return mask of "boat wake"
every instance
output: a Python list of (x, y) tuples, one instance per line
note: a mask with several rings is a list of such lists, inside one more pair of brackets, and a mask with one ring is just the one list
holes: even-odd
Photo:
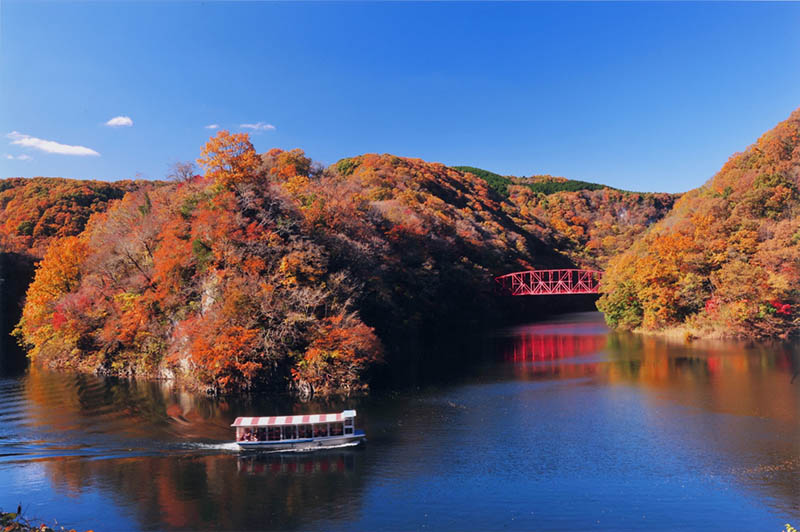
[(180, 444), (178, 448), (188, 451), (196, 450), (203, 451), (212, 451), (235, 452), (239, 451), (239, 447), (235, 442), (215, 443), (188, 442)]

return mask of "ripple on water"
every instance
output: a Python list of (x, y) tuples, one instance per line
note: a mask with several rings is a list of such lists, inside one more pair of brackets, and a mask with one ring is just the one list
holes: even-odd
[[(240, 402), (178, 393), (162, 385), (42, 372), (0, 382), (0, 505), (12, 505), (23, 494), (43, 502), (49, 515), (75, 516), (74, 528), (94, 528), (99, 506), (107, 529), (301, 529), (305, 530), (446, 529), (722, 529), (779, 530), (785, 522), (799, 522), (800, 391), (790, 380), (800, 363), (793, 351), (745, 347), (672, 346), (659, 340), (621, 335), (602, 337), (602, 325), (587, 323), (583, 315), (575, 326), (539, 324), (499, 335), (497, 357), (463, 380), (426, 389), (306, 404), (263, 397)], [(234, 416), (331, 411), (354, 407), (370, 441), (357, 448), (301, 453), (240, 453), (231, 438), (230, 423)]]

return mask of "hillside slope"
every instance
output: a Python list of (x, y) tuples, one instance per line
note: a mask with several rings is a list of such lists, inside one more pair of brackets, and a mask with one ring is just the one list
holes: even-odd
[(385, 155), (366, 155), (341, 161), (329, 169), (319, 169), (299, 150), (274, 150), (258, 156), (246, 136), (221, 133), (209, 141), (201, 156), (206, 175), (178, 184), (131, 192), (106, 212), (94, 215), (82, 235), (62, 238), (51, 245), (29, 290), (20, 329), (34, 360), (55, 367), (67, 367), (112, 374), (177, 374), (210, 390), (227, 391), (266, 387), (322, 393), (360, 389), (366, 385), (368, 370), (386, 356), (395, 361), (411, 338), (422, 338), (453, 322), (468, 328), (494, 310), (491, 276), (497, 272), (531, 267), (570, 266), (571, 262), (519, 228), (483, 180), (437, 164)]
[(38, 259), (42, 257), (52, 239), (81, 233), (92, 213), (104, 211), (110, 202), (122, 198), (126, 192), (146, 186), (153, 186), (154, 182), (138, 181), (121, 181), (111, 182), (38, 177), (0, 179), (0, 251), (26, 254)]
[(603, 270), (610, 257), (628, 248), (639, 234), (668, 213), (681, 194), (629, 192), (615, 189), (604, 185), (546, 175), (536, 175), (524, 178), (500, 175), (483, 169), (467, 166), (459, 166), (454, 168), (474, 175), (486, 181), (491, 188), (514, 207), (507, 211), (525, 231), (535, 236), (555, 250), (568, 256), (579, 266)]
[(653, 330), (681, 326), (692, 334), (707, 335), (759, 336), (788, 335), (798, 330), (797, 306), (800, 301), (800, 116), (800, 108), (742, 153), (734, 155), (712, 179), (702, 187), (685, 194), (667, 217), (638, 239), (632, 248), (611, 260), (601, 287), (603, 294), (598, 304), (613, 327)]
[(104, 211), (110, 203), (123, 197), (126, 192), (145, 186), (155, 186), (151, 183), (140, 181), (119, 181), (114, 183), (38, 177), (29, 179), (19, 178), (0, 179), (0, 369), (17, 369), (24, 366), (24, 357), (10, 333), (20, 317), (25, 292), (32, 279), (35, 265), (43, 256), (50, 243), (55, 239), (81, 233), (92, 213)]
[(533, 192), (527, 187), (511, 186), (509, 200), (517, 209), (516, 218), (525, 230), (536, 235), (555, 250), (568, 256), (579, 266), (604, 270), (608, 261), (619, 253), (628, 249), (639, 235), (668, 213), (680, 194), (626, 192), (608, 188), (597, 190), (561, 191), (547, 195)]

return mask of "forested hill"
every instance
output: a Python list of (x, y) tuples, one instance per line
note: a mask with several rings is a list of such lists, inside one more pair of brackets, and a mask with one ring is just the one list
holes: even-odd
[(546, 175), (538, 175), (525, 178), (504, 176), (478, 168), (459, 165), (456, 169), (473, 174), (485, 180), (494, 191), (515, 207), (509, 211), (525, 231), (536, 236), (553, 249), (566, 255), (579, 266), (603, 269), (609, 258), (628, 248), (645, 229), (663, 217), (671, 208), (680, 194), (628, 192), (597, 184)]
[(93, 213), (104, 211), (112, 201), (120, 199), (128, 192), (144, 186), (155, 186), (153, 182), (133, 181), (103, 182), (39, 177), (30, 179), (18, 178), (0, 179), (0, 370), (20, 365), (17, 345), (9, 334), (19, 319), (25, 292), (33, 276), (35, 263), (41, 259), (50, 243), (55, 239), (80, 233)]
[[(613, 244), (583, 253), (595, 232), (593, 219), (608, 205), (611, 223), (597, 234), (624, 239), (667, 211), (663, 205), (608, 189), (546, 194), (512, 184), (507, 198), (492, 189), (484, 178), (439, 164), (388, 155), (368, 154), (342, 160), (325, 169), (315, 164), (300, 150), (256, 153), (246, 136), (221, 132), (207, 143), (200, 155), (205, 174), (159, 186), (137, 187), (91, 219), (82, 233), (52, 241), (29, 289), (19, 332), (35, 363), (110, 374), (178, 376), (205, 389), (226, 392), (257, 388), (322, 393), (365, 389), (373, 367), (399, 367), (429, 338), (459, 330), (478, 330), (502, 313), (491, 280), (494, 275), (519, 269), (569, 267), (598, 260)], [(584, 210), (569, 212), (572, 203)]]
[(512, 186), (524, 187), (535, 193), (550, 194), (557, 192), (587, 190), (594, 190), (609, 189), (609, 186), (577, 180), (571, 180), (566, 178), (547, 175), (534, 175), (530, 177), (503, 176), (487, 170), (470, 166), (453, 166), (457, 170), (467, 173), (471, 173), (485, 180), (493, 190), (503, 197), (508, 197)]
[(712, 336), (783, 336), (796, 332), (800, 323), (797, 310), (800, 303), (800, 114), (799, 109), (742, 153), (735, 154), (707, 184), (684, 195), (669, 215), (641, 237), (632, 248), (611, 260), (602, 287), (604, 294), (599, 303), (609, 323), (615, 327), (655, 330), (680, 326), (689, 335)]
[(92, 213), (104, 211), (111, 201), (122, 198), (126, 192), (146, 186), (153, 186), (157, 183), (146, 181), (123, 181), (111, 182), (39, 177), (0, 179), (0, 251), (26, 254), (40, 259), (53, 239), (81, 233)]

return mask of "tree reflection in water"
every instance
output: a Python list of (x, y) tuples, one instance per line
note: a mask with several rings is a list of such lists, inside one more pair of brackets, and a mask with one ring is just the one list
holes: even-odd
[[(572, 507), (567, 499), (547, 499), (564, 480), (586, 479), (584, 505), (599, 497), (622, 508), (641, 491), (627, 491), (619, 502), (602, 485), (609, 478), (638, 479), (667, 499), (652, 502), (651, 512), (669, 503), (685, 507), (681, 492), (669, 491), (665, 474), (705, 487), (706, 478), (721, 478), (736, 491), (756, 493), (783, 514), (800, 498), (800, 383), (793, 378), (800, 367), (797, 344), (743, 344), (732, 342), (675, 342), (662, 338), (609, 333), (596, 317), (568, 323), (543, 324), (513, 329), (500, 338), (494, 361), (466, 382), (336, 402), (296, 403), (288, 398), (223, 400), (182, 392), (162, 383), (126, 381), (32, 370), (22, 378), (0, 382), (0, 481), (30, 477), (30, 484), (15, 486), (13, 494), (31, 492), (50, 499), (49, 515), (72, 515), (71, 500), (90, 506), (99, 497), (144, 529), (372, 529), (382, 516), (393, 516), (398, 528), (418, 528), (417, 513), (456, 504), (460, 513), (446, 512), (448, 523), (500, 529), (505, 507), (539, 503), (536, 514), (551, 512), (555, 529)], [(242, 454), (232, 451), (230, 422), (237, 416), (337, 411), (355, 407), (371, 442), (362, 448), (291, 454)], [(86, 527), (111, 528), (123, 521), (102, 522), (85, 522)], [(723, 503), (739, 499), (717, 492), (712, 500)], [(517, 431), (515, 438), (495, 438), (511, 427)], [(516, 527), (529, 530), (537, 523), (526, 521)], [(406, 488), (411, 484), (424, 491), (417, 496)], [(403, 501), (386, 500), (386, 492)], [(631, 522), (615, 522), (623, 529)]]
[[(690, 343), (672, 338), (613, 332), (598, 334), (577, 324), (552, 327), (536, 326), (517, 329), (503, 350), (503, 360), (513, 365), (513, 378), (534, 379), (571, 379), (588, 377), (611, 386), (634, 386), (641, 389), (654, 413), (667, 401), (688, 408), (738, 417), (712, 425), (704, 415), (695, 427), (689, 423), (680, 433), (682, 437), (694, 438), (693, 445), (703, 448), (710, 454), (721, 453), (730, 465), (729, 472), (742, 478), (744, 483), (784, 500), (800, 500), (800, 384), (797, 375), (800, 370), (800, 343), (766, 341), (761, 343), (713, 340), (696, 340)], [(676, 433), (675, 428), (666, 425), (662, 428), (665, 439)]]
[[(354, 474), (357, 460), (351, 455), (325, 453), (325, 455), (295, 457), (277, 456), (238, 457), (230, 455), (137, 457), (133, 458), (98, 460), (56, 460), (46, 462), (47, 473), (54, 487), (70, 497), (94, 486), (121, 496), (118, 500), (137, 514), (137, 520), (145, 525), (158, 523), (169, 528), (295, 528), (313, 518), (346, 519), (359, 509), (351, 492), (358, 491), (364, 477)], [(324, 515), (315, 515), (314, 507), (327, 510)]]
[[(40, 461), (54, 490), (70, 498), (98, 489), (108, 494), (137, 515), (137, 521), (147, 527), (156, 524), (170, 528), (296, 528), (312, 516), (314, 506), (341, 509), (324, 515), (325, 519), (344, 518), (357, 509), (348, 493), (359, 488), (362, 477), (355, 474), (357, 450), (314, 453), (239, 455), (227, 442), (233, 438), (229, 425), (237, 413), (253, 411), (293, 412), (327, 410), (331, 405), (310, 403), (291, 406), (289, 400), (258, 404), (258, 400), (233, 402), (182, 392), (162, 383), (129, 381), (59, 373), (33, 369), (24, 379), (25, 414), (19, 425), (37, 433), (31, 444), (15, 453), (15, 460)], [(336, 503), (341, 498), (351, 504)]]

